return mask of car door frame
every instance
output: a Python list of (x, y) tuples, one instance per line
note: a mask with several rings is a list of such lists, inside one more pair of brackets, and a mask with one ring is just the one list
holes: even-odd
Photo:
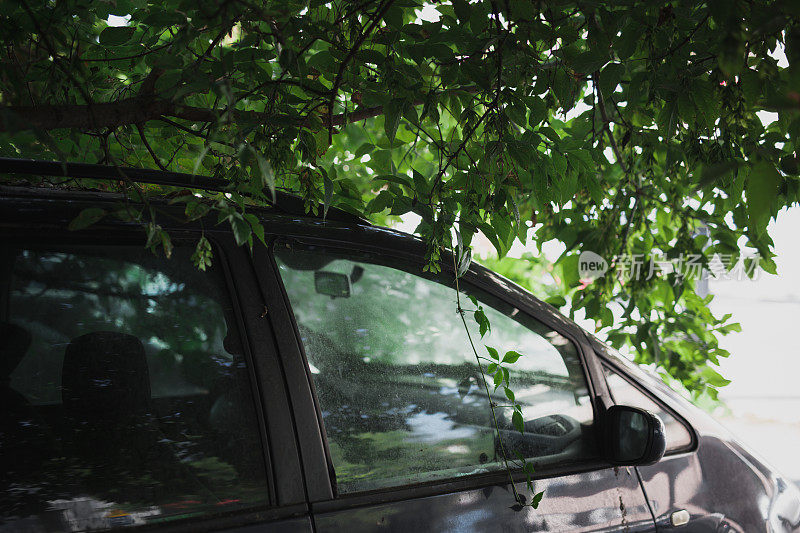
[[(315, 223), (305, 225), (297, 219), (283, 220), (265, 220), (265, 228), (272, 236), (268, 239), (269, 249), (259, 246), (254, 252), (254, 260), (259, 270), (259, 280), (265, 287), (264, 292), (276, 293), (279, 288), (282, 299), (271, 299), (269, 306), (271, 317), (282, 325), (280, 330), (293, 332), (279, 345), (282, 364), (292, 370), (287, 372), (298, 435), (303, 437), (299, 444), (312, 512), (323, 512), (508, 484), (510, 476), (505, 470), (425, 483), (338, 496), (335, 491), (335, 479), (319, 404), (303, 347), (288, 297), (282, 283), (272, 251), (286, 241), (349, 251), (371, 253), (424, 267), (425, 244), (419, 239), (383, 228), (345, 226)], [(466, 283), (487, 292), (527, 314), (568, 338), (576, 347), (586, 380), (593, 408), (594, 422), (599, 427), (603, 413), (612, 401), (598, 361), (586, 335), (580, 327), (508, 280), (474, 263), (463, 277)], [(548, 478), (593, 471), (613, 467), (600, 458), (542, 470), (533, 479)], [(526, 476), (521, 469), (511, 472), (514, 483), (525, 482)], [(453, 273), (447, 262), (451, 257), (446, 253), (442, 262), (443, 271)]]

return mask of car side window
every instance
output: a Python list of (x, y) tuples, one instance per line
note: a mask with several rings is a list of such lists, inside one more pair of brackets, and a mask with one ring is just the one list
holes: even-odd
[(667, 452), (688, 448), (692, 443), (692, 437), (688, 429), (675, 417), (633, 385), (624, 377), (607, 365), (603, 365), (607, 383), (615, 403), (622, 405), (627, 405), (644, 409), (658, 416), (665, 424), (667, 447)]
[(203, 273), (191, 264), (191, 247), (176, 246), (171, 259), (156, 256), (141, 246), (20, 247), (0, 245), (0, 267), (3, 296), (0, 320), (0, 396), (4, 408), (0, 414), (0, 521), (30, 530), (83, 530), (152, 523), (267, 504), (266, 472), (250, 380), (237, 323), (224, 278), (216, 265)]
[[(404, 268), (396, 262), (309, 247), (278, 245), (274, 254), (296, 319), (320, 405), (340, 494), (424, 482), (498, 470), (502, 460), (481, 375), (456, 308), (456, 294), (450, 278), (423, 275), (420, 266)], [(480, 355), (489, 356), (483, 344), (493, 346), (502, 354), (513, 349), (523, 355), (512, 367), (510, 382), (525, 415), (525, 434), (514, 430), (507, 398), (499, 391), (494, 396), (504, 443), (512, 460), (515, 450), (539, 465), (578, 461), (595, 456), (592, 408), (582, 367), (573, 342), (518, 310), (481, 290), (461, 287), (479, 300), (491, 324), (491, 332), (482, 340), (471, 314), (467, 320)], [(472, 302), (462, 295), (462, 305), (474, 309)]]

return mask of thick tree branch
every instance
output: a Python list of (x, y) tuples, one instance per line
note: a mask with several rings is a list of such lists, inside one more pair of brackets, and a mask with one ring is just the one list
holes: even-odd
[[(168, 100), (144, 95), (116, 101), (86, 105), (82, 104), (67, 104), (32, 106), (0, 106), (0, 131), (14, 131), (32, 129), (52, 130), (61, 129), (96, 130), (134, 124), (142, 124), (152, 120), (162, 120), (166, 117), (178, 118), (198, 123), (211, 123), (219, 121), (227, 113), (227, 120), (266, 124), (303, 126), (305, 121), (301, 118), (268, 112), (206, 108), (187, 106)], [(337, 127), (382, 115), (384, 111), (383, 106), (359, 107), (351, 112), (334, 115), (328, 123), (328, 116), (322, 117), (324, 128)], [(462, 92), (480, 92), (477, 88), (468, 87), (453, 89)], [(423, 99), (412, 101), (410, 105), (419, 106), (425, 104)]]
[(10, 131), (36, 128), (45, 130), (64, 129), (97, 130), (145, 122), (163, 115), (172, 115), (175, 110), (175, 104), (167, 100), (135, 97), (114, 102), (89, 104), (72, 104), (29, 106), (0, 106), (0, 131)]
[[(115, 101), (88, 105), (78, 104), (45, 105), (39, 106), (0, 106), (0, 131), (14, 131), (32, 129), (54, 130), (61, 129), (96, 130), (134, 124), (139, 124), (165, 117), (179, 118), (200, 123), (216, 122), (225, 114), (226, 110), (185, 106), (166, 100), (137, 97)], [(229, 118), (239, 121), (257, 122), (266, 124), (301, 125), (301, 119), (285, 115), (263, 112), (236, 110), (228, 110)], [(383, 106), (359, 108), (352, 112), (333, 116), (329, 125), (336, 127), (383, 114)], [(414, 102), (416, 106), (423, 102)]]

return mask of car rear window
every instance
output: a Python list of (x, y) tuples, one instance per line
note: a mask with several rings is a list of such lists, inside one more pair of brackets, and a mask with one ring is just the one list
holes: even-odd
[(264, 461), (245, 354), (224, 277), (216, 266), (202, 273), (190, 263), (191, 249), (177, 246), (171, 259), (154, 255), (140, 246), (19, 247), (7, 244), (0, 255), (2, 302), (0, 321), (0, 394), (4, 406), (0, 418), (0, 530), (79, 531), (156, 523), (267, 504), (267, 487)]

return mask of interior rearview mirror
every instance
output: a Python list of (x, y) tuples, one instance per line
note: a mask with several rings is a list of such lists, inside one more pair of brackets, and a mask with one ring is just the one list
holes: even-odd
[(351, 291), (351, 281), (348, 275), (335, 272), (317, 270), (314, 275), (315, 287), (315, 291), (319, 294), (330, 296), (332, 299), (337, 297), (346, 298), (350, 297)]
[(666, 447), (666, 441), (664, 424), (657, 415), (640, 408), (620, 405), (613, 405), (606, 411), (604, 423), (604, 441), (607, 459), (613, 464), (623, 466), (635, 466), (652, 464), (657, 462), (663, 457)]

